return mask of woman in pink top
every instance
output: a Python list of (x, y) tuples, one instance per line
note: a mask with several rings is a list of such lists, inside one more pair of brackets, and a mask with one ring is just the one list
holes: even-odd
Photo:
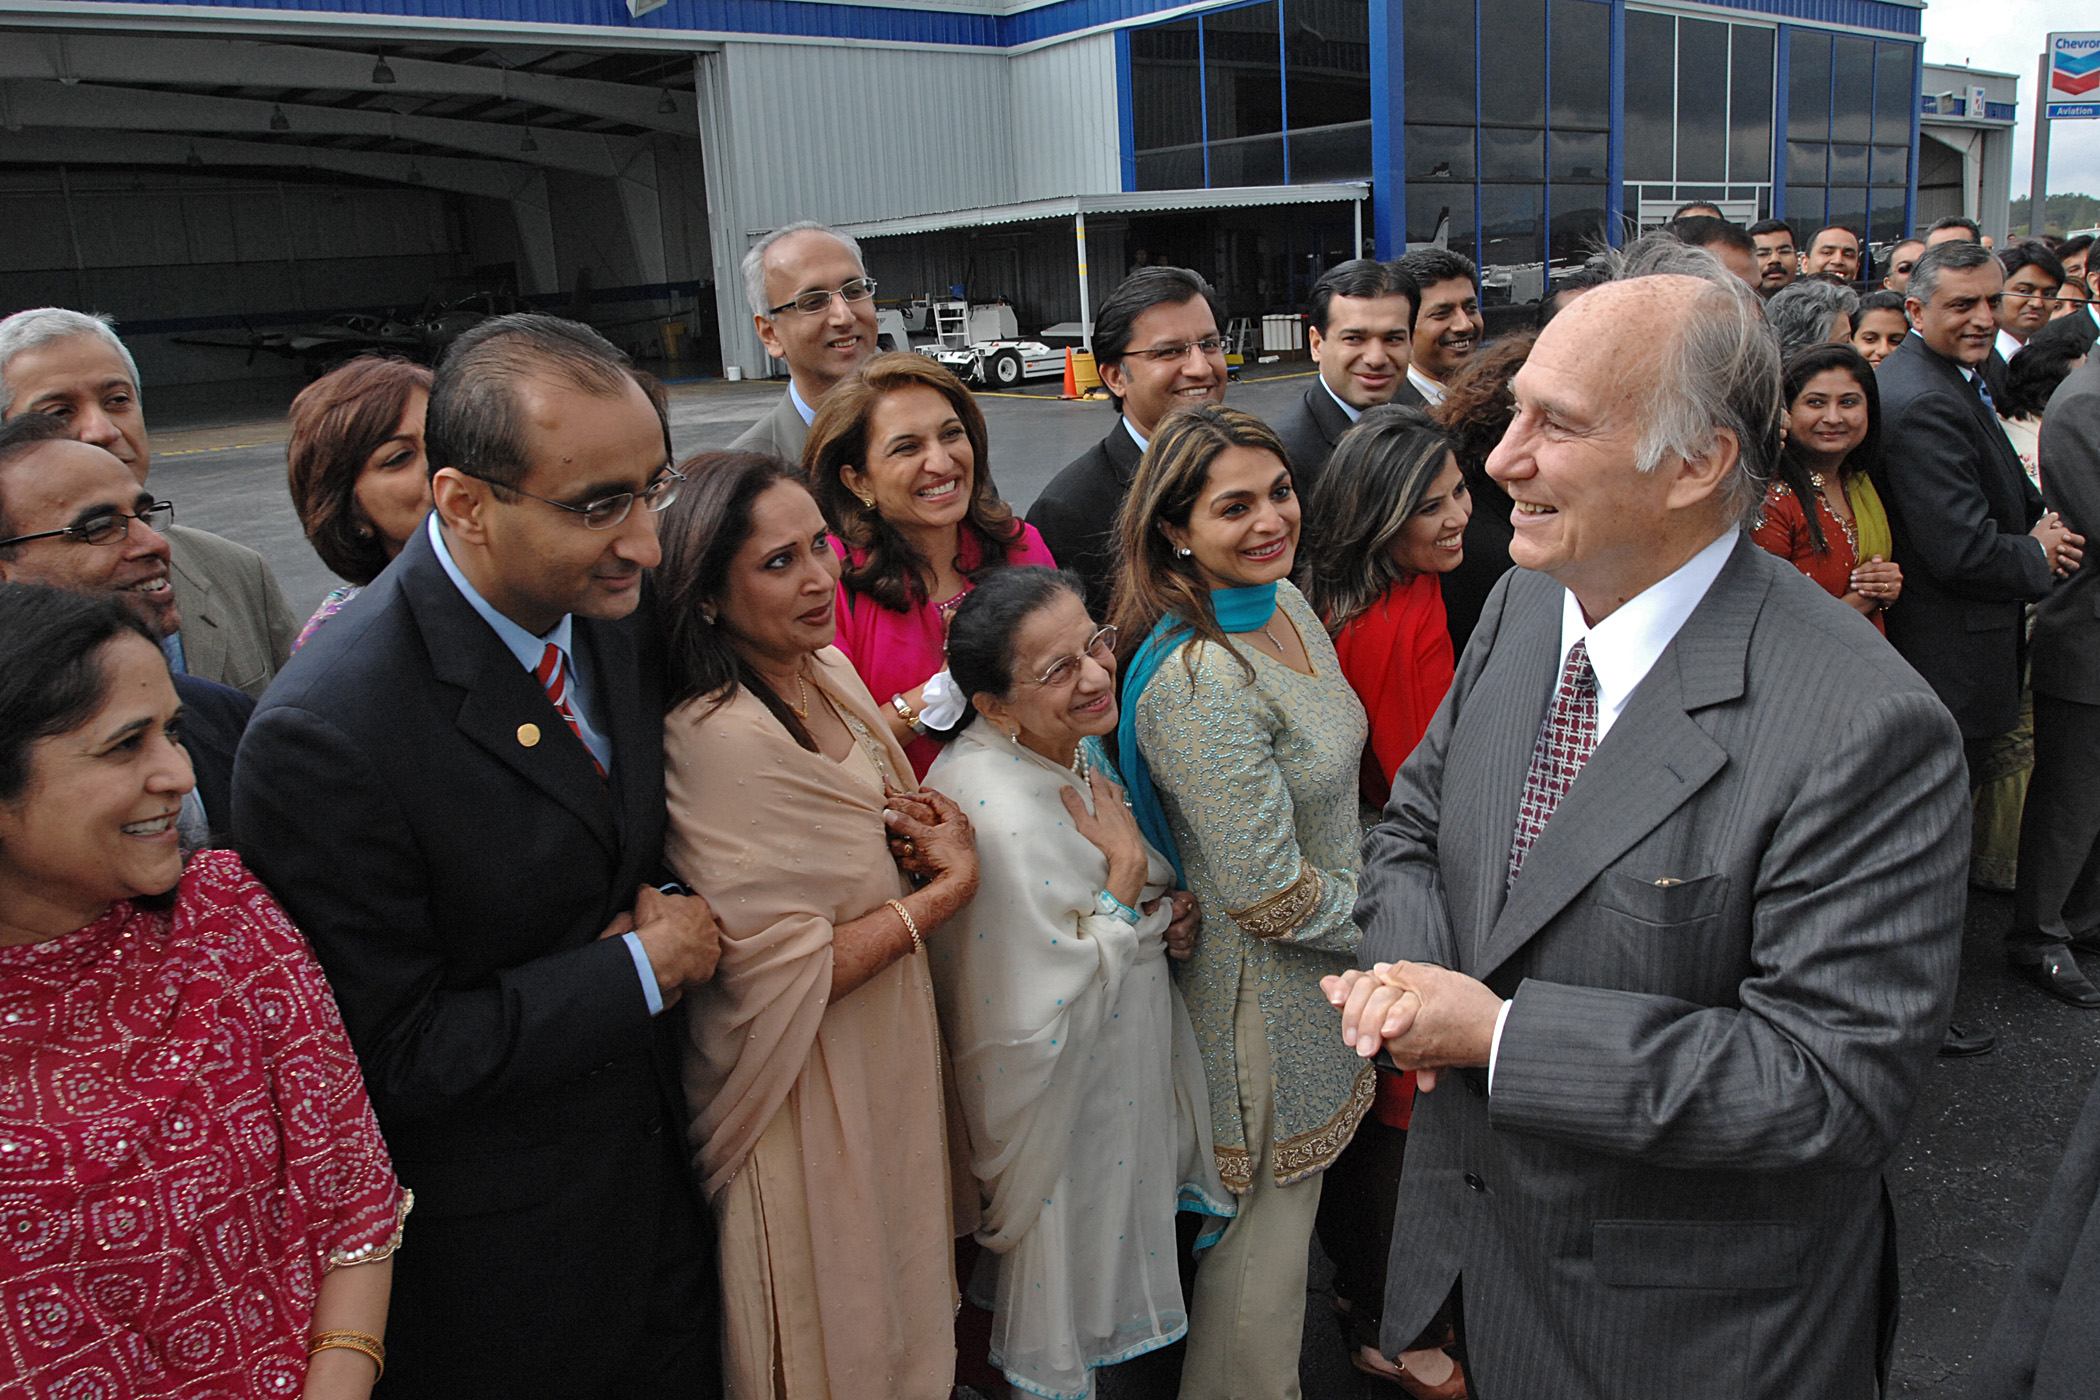
[(993, 569), (1010, 565), (1056, 565), (1042, 539), (999, 498), (989, 470), (985, 421), (970, 392), (942, 365), (913, 351), (879, 355), (825, 396), (804, 448), (803, 465), (819, 503), (845, 548), (835, 642), (873, 694), (920, 779), (941, 749), (920, 720), (928, 681), (944, 669), (947, 622), (975, 584)]

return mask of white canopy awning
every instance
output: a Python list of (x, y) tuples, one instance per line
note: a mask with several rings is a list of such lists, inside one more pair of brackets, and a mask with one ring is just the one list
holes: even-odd
[[(1358, 202), (1370, 197), (1368, 181), (1327, 184), (1277, 185), (1209, 189), (1146, 191), (1079, 195), (836, 225), (839, 231), (857, 239), (910, 235), (955, 228), (1054, 220), (1094, 214), (1120, 214)], [(761, 236), (767, 230), (753, 230), (752, 237)]]

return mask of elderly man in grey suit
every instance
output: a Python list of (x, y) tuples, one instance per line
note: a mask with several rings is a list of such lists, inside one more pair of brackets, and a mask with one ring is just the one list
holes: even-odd
[[(111, 453), (144, 485), (152, 462), (137, 365), (106, 319), (62, 308), (46, 307), (20, 311), (0, 321), (0, 419), (36, 412), (59, 419), (73, 438)], [(170, 582), (183, 626), (163, 641), (172, 669), (260, 697), (289, 655), (298, 627), (271, 569), (255, 551), (214, 534), (171, 524), (163, 531), (171, 551)]]
[(772, 410), (731, 443), (731, 450), (770, 452), (799, 463), (809, 427), (824, 396), (877, 350), (874, 281), (867, 277), (857, 242), (820, 224), (803, 220), (771, 231), (749, 249), (740, 267), (756, 330), (770, 356), (787, 362), (790, 385)]
[(1383, 1342), (1396, 1352), (1458, 1288), (1474, 1394), (1493, 1400), (1658, 1400), (1875, 1396), (1897, 1304), (1884, 1165), (1905, 1129), (1949, 1014), (1955, 988), (1969, 819), (1960, 737), (1944, 706), (1865, 621), (1742, 534), (1778, 450), (1779, 363), (1752, 292), (1701, 254), (1701, 275), (1638, 276), (1593, 290), (1550, 323), (1514, 384), (1518, 416), (1487, 466), (1514, 498), (1514, 569), (1492, 592), (1448, 696), (1366, 841), (1359, 910), (1365, 967), (1327, 984), (1349, 1042), (1420, 1076), (1396, 1222)]

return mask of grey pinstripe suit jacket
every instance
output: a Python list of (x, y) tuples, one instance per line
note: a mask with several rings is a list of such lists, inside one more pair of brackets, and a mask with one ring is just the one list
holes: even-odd
[(1384, 1320), (1387, 1351), (1406, 1344), (1460, 1277), (1477, 1394), (1497, 1400), (1872, 1396), (1894, 1316), (1893, 1247), (1881, 1170), (1907, 1123), (1952, 1005), (1964, 906), (1969, 817), (1959, 732), (1935, 695), (1860, 616), (1742, 537), (1711, 589), (1628, 703), (1534, 847), (1505, 901), (1505, 868), (1529, 757), (1559, 669), (1563, 588), (1543, 575), (1515, 569), (1491, 594), (1449, 694), (1363, 848), (1363, 961), (1422, 959), (1460, 969), (1513, 999), (1489, 1096), (1480, 1072), (1451, 1076), (1417, 1102), (1400, 1195)]

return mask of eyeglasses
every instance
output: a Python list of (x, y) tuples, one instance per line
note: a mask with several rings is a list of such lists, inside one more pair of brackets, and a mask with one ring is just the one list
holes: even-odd
[(1225, 343), (1222, 337), (1214, 335), (1202, 339), (1146, 349), (1127, 351), (1128, 355), (1141, 357), (1163, 364), (1183, 360), (1192, 349), (1198, 351), (1206, 358), (1223, 353)]
[(592, 530), (607, 530), (624, 523), (637, 499), (641, 500), (650, 513), (660, 513), (674, 502), (687, 477), (674, 468), (667, 466), (639, 492), (621, 492), (596, 499), (579, 506), (542, 497), (480, 474), (461, 470), (463, 474), (488, 483), (496, 487), (581, 516), (586, 527)]
[[(1035, 685), (1051, 688), (1060, 688), (1071, 683), (1076, 679), (1083, 660), (1083, 655), (1069, 655), (1054, 663), (1034, 681)], [(1094, 633), (1083, 649), (1084, 655), (1089, 655), (1105, 665), (1112, 661), (1118, 636), (1118, 629), (1113, 625), (1105, 625)]]
[(874, 279), (862, 277), (847, 282), (835, 290), (809, 290), (767, 311), (768, 316), (776, 316), (789, 309), (808, 315), (818, 314), (827, 310), (833, 298), (837, 297), (850, 304), (870, 300), (878, 287)]
[(130, 523), (135, 520), (144, 523), (149, 529), (160, 531), (171, 522), (174, 508), (170, 501), (155, 501), (146, 510), (131, 514), (113, 511), (67, 527), (22, 535), (0, 541), (0, 549), (40, 539), (63, 537), (78, 543), (99, 546), (113, 544), (127, 536)]

